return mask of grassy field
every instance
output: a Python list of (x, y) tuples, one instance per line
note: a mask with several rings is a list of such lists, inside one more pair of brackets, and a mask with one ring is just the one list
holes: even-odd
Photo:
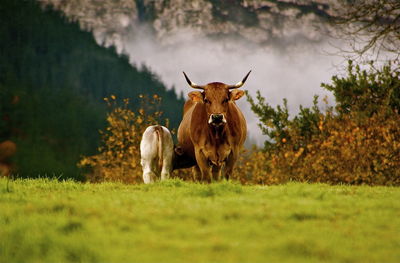
[(53, 180), (24, 180), (8, 181), (2, 177), (0, 181), (0, 262), (322, 262), (400, 262), (400, 188), (356, 186), (335, 186), (293, 183), (275, 186), (243, 186), (229, 182), (224, 182), (204, 185), (172, 180), (152, 185), (127, 185), (111, 183), (95, 184), (85, 184), (73, 182), (60, 182)]

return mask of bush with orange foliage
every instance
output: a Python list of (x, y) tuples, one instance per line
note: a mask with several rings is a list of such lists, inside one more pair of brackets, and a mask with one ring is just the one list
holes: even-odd
[(255, 147), (254, 146), (251, 150), (246, 149), (242, 150), (242, 151), (237, 162), (231, 179), (236, 180), (243, 184), (266, 184), (268, 185), (283, 182), (283, 179), (271, 174), (271, 169), (268, 157), (265, 153)]
[(99, 153), (93, 156), (83, 157), (77, 165), (87, 171), (85, 175), (89, 182), (112, 181), (118, 181), (126, 183), (133, 183), (142, 182), (142, 169), (140, 163), (140, 152), (139, 147), (141, 138), (144, 131), (149, 125), (159, 124), (161, 113), (158, 109), (161, 99), (159, 96), (155, 95), (151, 98), (141, 95), (142, 102), (142, 106), (137, 113), (133, 112), (129, 107), (129, 99), (123, 99), (122, 106), (118, 106), (117, 98), (113, 95), (104, 99), (112, 111), (107, 116), (107, 121), (108, 125), (106, 129), (100, 132), (102, 136), (102, 144), (98, 149)]
[[(287, 179), (312, 182), (360, 184), (381, 185), (400, 185), (400, 116), (396, 114), (389, 115), (379, 112), (359, 123), (353, 113), (340, 118), (321, 116), (320, 132), (312, 136), (304, 147), (297, 147), (292, 143), (283, 144), (280, 148), (268, 154), (270, 158), (271, 177), (280, 177), (283, 173)], [(289, 134), (291, 141), (304, 140), (301, 135), (294, 131)]]
[[(334, 76), (332, 85), (322, 85), (334, 93), (337, 105), (335, 109), (329, 107), (324, 114), (318, 109), (316, 97), (312, 108), (300, 108), (300, 112), (294, 119), (289, 119), (286, 101), (275, 109), (266, 103), (264, 98), (257, 94), (258, 104), (249, 96), (253, 111), (260, 117), (262, 131), (271, 138), (266, 143), (263, 151), (253, 151), (248, 159), (252, 161), (245, 164), (253, 173), (244, 171), (238, 179), (245, 181), (273, 183), (294, 180), (312, 182), (382, 185), (400, 185), (400, 72), (391, 69), (390, 64), (386, 65), (380, 70), (375, 69), (372, 64), (370, 71), (361, 70), (358, 66), (354, 67), (350, 61), (348, 69), (348, 76), (341, 78)], [(264, 175), (260, 174), (258, 167), (262, 167)]]
[(15, 154), (17, 150), (16, 144), (13, 141), (7, 140), (6, 141), (0, 142), (0, 176), (10, 176), (12, 172), (13, 168), (12, 158)]

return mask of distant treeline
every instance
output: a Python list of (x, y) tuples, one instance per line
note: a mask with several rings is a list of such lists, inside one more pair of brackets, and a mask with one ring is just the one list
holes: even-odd
[(18, 151), (14, 162), (18, 176), (50, 176), (80, 179), (80, 175), (76, 165), (81, 155), (89, 155), (95, 152), (99, 142), (99, 130), (105, 127), (106, 105), (102, 99), (113, 94), (120, 98), (131, 98), (133, 110), (138, 110), (140, 94), (157, 94), (163, 98), (161, 108), (165, 117), (169, 118), (172, 127), (177, 127), (181, 117), (183, 98), (179, 98), (174, 90), (168, 90), (158, 78), (146, 68), (138, 69), (131, 65), (127, 56), (117, 54), (114, 48), (105, 48), (97, 45), (91, 33), (82, 31), (77, 23), (70, 21), (60, 13), (49, 8), (43, 9), (36, 1), (30, 0), (19, 1), (11, 0), (1, 0), (0, 8), (0, 141), (11, 139), (17, 143)]

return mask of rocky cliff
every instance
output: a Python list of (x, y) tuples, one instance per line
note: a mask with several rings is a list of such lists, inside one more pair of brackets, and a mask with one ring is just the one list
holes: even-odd
[(328, 28), (325, 22), (332, 14), (332, 0), (318, 0), (314, 1), (298, 0), (228, 0), (224, 1), (208, 0), (108, 0), (101, 1), (94, 0), (38, 0), (45, 6), (49, 5), (63, 12), (69, 19), (78, 21), (83, 29), (92, 31), (98, 42), (107, 46), (114, 45), (121, 51), (123, 48), (125, 36), (130, 32), (134, 32), (142, 25), (147, 25), (158, 41), (164, 44), (170, 44), (177, 40), (176, 35), (183, 33), (188, 36), (194, 37), (233, 38), (261, 45), (273, 45), (277, 43), (285, 45), (300, 41), (311, 42), (320, 41)]

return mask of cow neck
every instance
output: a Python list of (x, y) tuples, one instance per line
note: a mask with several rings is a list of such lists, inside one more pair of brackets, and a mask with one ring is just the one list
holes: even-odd
[(227, 124), (217, 127), (210, 125), (209, 133), (211, 141), (212, 141), (218, 144), (224, 141), (225, 141), (226, 137), (227, 127), (226, 129)]

